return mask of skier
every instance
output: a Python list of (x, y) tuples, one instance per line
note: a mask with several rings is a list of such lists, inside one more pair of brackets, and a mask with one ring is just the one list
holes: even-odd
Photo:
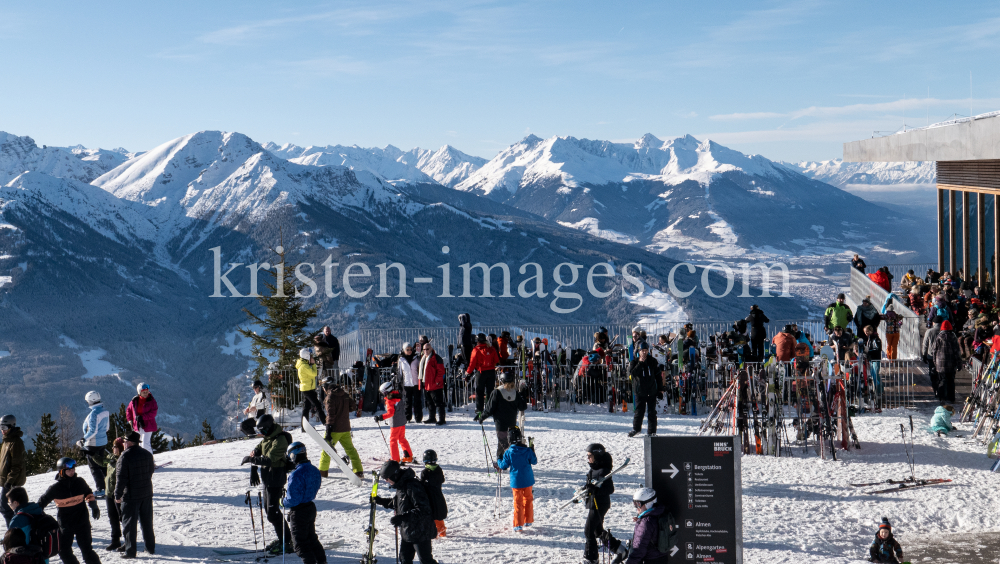
[(145, 383), (138, 383), (137, 388), (137, 394), (130, 402), (126, 410), (126, 419), (131, 425), (133, 430), (140, 434), (142, 447), (152, 454), (151, 436), (157, 430), (156, 419), (158, 408), (155, 398), (151, 394), (149, 385)]
[[(324, 438), (333, 448), (339, 443), (351, 461), (352, 470), (359, 478), (363, 478), (363, 469), (360, 457), (352, 441), (349, 414), (356, 411), (357, 403), (346, 390), (337, 384), (331, 374), (324, 382), (326, 423)], [(324, 449), (321, 455), (319, 468), (319, 472), (322, 477), (327, 477), (331, 459)]]
[(656, 406), (657, 396), (662, 388), (661, 374), (657, 368), (656, 362), (649, 354), (649, 348), (647, 343), (641, 341), (639, 345), (638, 357), (630, 362), (629, 369), (629, 378), (634, 383), (635, 391), (635, 406), (633, 418), (633, 430), (629, 433), (629, 437), (633, 437), (639, 433), (641, 429), (644, 412), (648, 410), (647, 435), (654, 435), (656, 431)]
[[(57, 506), (56, 518), (59, 525), (61, 542), (59, 556), (64, 564), (78, 564), (79, 562), (71, 549), (74, 536), (86, 564), (100, 564), (100, 559), (92, 547), (92, 534), (90, 516), (96, 519), (100, 519), (100, 511), (91, 489), (82, 478), (76, 475), (76, 461), (70, 458), (59, 458), (56, 467), (57, 471), (56, 480), (38, 500), (38, 507), (44, 509), (53, 500)], [(87, 514), (85, 503), (90, 506), (90, 515)]]
[(322, 420), (323, 409), (318, 399), (316, 390), (317, 384), (318, 370), (312, 355), (311, 349), (307, 348), (302, 348), (299, 352), (299, 358), (296, 362), (296, 366), (299, 383), (299, 389), (302, 394), (302, 415), (306, 420), (310, 420), (310, 416), (314, 410), (318, 418)]
[(315, 526), (317, 511), (314, 501), (321, 485), (321, 475), (308, 459), (305, 445), (300, 442), (293, 442), (286, 450), (285, 457), (294, 468), (288, 476), (286, 492), (282, 500), (282, 505), (288, 512), (288, 524), (295, 553), (301, 558), (304, 564), (325, 564), (327, 560), (324, 548), (317, 536)]
[(95, 482), (95, 496), (99, 498), (105, 495), (104, 459), (107, 442), (107, 434), (110, 417), (107, 409), (103, 406), (100, 394), (95, 391), (90, 391), (85, 396), (85, 400), (90, 408), (90, 412), (83, 422), (83, 439), (77, 444), (85, 455), (93, 478)]
[(29, 546), (27, 542), (27, 538), (22, 530), (14, 528), (7, 531), (4, 535), (2, 543), (4, 553), (0, 558), (0, 564), (40, 564), (44, 561), (41, 556), (42, 548), (35, 546)]
[(584, 531), (586, 540), (584, 555), (584, 564), (593, 564), (598, 562), (598, 546), (597, 539), (604, 533), (604, 518), (610, 507), (610, 496), (614, 491), (613, 477), (609, 477), (599, 486), (595, 486), (590, 482), (602, 479), (613, 470), (613, 458), (600, 443), (591, 443), (585, 450), (589, 467), (586, 477), (587, 494), (584, 500), (588, 512)]
[(124, 544), (123, 548), (124, 558), (135, 558), (137, 550), (137, 527), (141, 526), (145, 548), (147, 554), (155, 554), (155, 536), (153, 528), (153, 499), (152, 476), (156, 466), (151, 453), (139, 447), (140, 436), (133, 431), (125, 437), (125, 449), (116, 465), (116, 478), (113, 492), (115, 501), (120, 507)]
[(253, 382), (252, 387), (254, 395), (249, 405), (243, 411), (249, 418), (241, 422), (240, 428), (243, 433), (249, 437), (256, 435), (256, 422), (259, 417), (267, 413), (267, 398), (263, 383), (258, 379)]
[[(385, 398), (386, 413), (374, 416), (374, 420), (378, 423), (390, 418), (390, 453), (392, 461), (401, 462), (407, 464), (413, 461), (412, 450), (405, 436), (406, 422), (405, 414), (402, 409), (397, 409), (401, 400), (401, 393), (395, 389), (395, 383), (392, 379), (381, 385), (379, 391)], [(402, 445), (403, 455), (400, 459), (399, 449)]]
[(775, 355), (779, 362), (790, 362), (794, 355), (794, 348), (797, 341), (795, 337), (794, 332), (791, 325), (786, 325), (781, 333), (779, 333), (772, 338), (772, 344), (775, 350)]
[(23, 486), (26, 480), (26, 459), (24, 446), (22, 438), (23, 433), (17, 425), (15, 416), (11, 414), (0, 416), (0, 432), (4, 441), (0, 445), (0, 510), (7, 526), (15, 514), (7, 502), (7, 494), (12, 488)]
[(105, 500), (107, 513), (110, 522), (111, 532), (111, 542), (105, 549), (109, 551), (116, 550), (122, 546), (121, 541), (122, 537), (121, 522), (122, 518), (120, 504), (116, 503), (114, 496), (116, 481), (116, 469), (118, 460), (125, 449), (124, 437), (117, 437), (112, 444), (112, 454), (107, 457), (106, 477), (104, 486), (106, 492), (111, 492), (111, 495), (107, 495)]
[(750, 360), (757, 362), (764, 360), (764, 341), (766, 337), (766, 330), (764, 325), (770, 321), (757, 304), (752, 304), (750, 312), (746, 318), (746, 322), (750, 328), (751, 357)]
[(880, 372), (881, 360), (883, 355), (882, 346), (882, 342), (876, 331), (876, 328), (870, 325), (865, 325), (863, 331), (863, 336), (859, 337), (855, 343), (855, 345), (859, 358), (863, 356), (869, 364), (869, 368), (875, 390), (880, 398), (883, 391), (883, 386), (880, 377)]
[(421, 564), (437, 564), (433, 557), (431, 540), (437, 536), (431, 506), (426, 491), (411, 468), (401, 468), (398, 462), (391, 460), (383, 464), (379, 475), (388, 485), (397, 491), (392, 498), (375, 497), (375, 503), (387, 508), (391, 507), (396, 511), (389, 523), (398, 528), (401, 539), (400, 548), (401, 563), (412, 564), (416, 554)]
[(468, 313), (463, 313), (458, 315), (458, 319), (460, 327), (459, 336), (459, 343), (465, 364), (468, 365), (471, 359), (473, 344), (472, 326), (470, 317)]
[[(252, 463), (250, 483), (251, 487), (255, 487), (263, 483), (266, 518), (274, 527), (276, 539), (265, 548), (273, 555), (292, 552), (291, 535), (288, 526), (283, 520), (279, 502), (282, 496), (282, 490), (286, 483), (286, 460), (285, 455), (288, 445), (292, 442), (291, 435), (275, 423), (272, 415), (264, 414), (257, 423), (257, 429), (264, 438), (251, 453), (242, 459), (241, 465)], [(259, 477), (257, 467), (261, 468)], [(284, 545), (281, 539), (285, 539)]]
[(532, 489), (535, 482), (531, 466), (538, 463), (533, 444), (526, 446), (523, 442), (523, 437), (519, 428), (514, 426), (509, 429), (507, 434), (510, 444), (497, 464), (497, 468), (503, 470), (510, 470), (510, 483), (513, 493), (513, 531), (519, 532), (533, 524), (533, 493)]
[[(20, 530), (26, 540), (26, 545), (32, 545), (31, 532), (33, 527), (36, 528), (36, 537), (46, 527), (38, 518), (50, 519), (35, 502), (29, 503), (29, 498), (26, 490), (22, 487), (13, 487), (7, 495), (8, 502), (16, 514), (10, 524), (10, 530)], [(37, 546), (40, 553), (42, 547)], [(36, 546), (39, 539), (36, 539)]]
[(496, 381), (496, 365), (500, 362), (495, 350), (488, 343), (485, 334), (481, 333), (477, 337), (477, 343), (471, 354), (470, 360), (466, 369), (467, 379), (477, 370), (479, 371), (475, 384), (476, 396), (476, 412), (482, 412), (485, 398), (494, 389)]
[(524, 393), (519, 393), (515, 388), (515, 378), (513, 373), (503, 371), (501, 375), (501, 386), (493, 390), (482, 411), (473, 420), (481, 423), (488, 417), (493, 417), (497, 436), (497, 459), (501, 458), (509, 445), (508, 429), (516, 426), (519, 412), (526, 410), (528, 404)]
[(883, 517), (875, 539), (869, 549), (869, 561), (883, 563), (895, 563), (897, 564), (903, 560), (903, 552), (901, 546), (894, 538), (892, 531), (892, 526), (887, 518)]
[(631, 548), (627, 549), (621, 541), (614, 538), (608, 530), (602, 534), (601, 539), (615, 555), (611, 564), (623, 562), (627, 564), (668, 564), (669, 554), (658, 551), (658, 544), (660, 533), (660, 519), (666, 511), (665, 505), (658, 504), (655, 489), (643, 487), (637, 490), (633, 496), (633, 503), (638, 515), (634, 518), (635, 526), (632, 539)]
[(424, 423), (428, 424), (445, 425), (446, 404), (444, 394), (444, 381), (446, 372), (443, 360), (434, 350), (431, 344), (427, 342), (423, 346), (418, 368), (419, 380), (425, 391), (429, 415)]
[(420, 478), (428, 497), (438, 536), (443, 538), (447, 535), (444, 520), (447, 516), (448, 508), (442, 490), (445, 477), (441, 468), (438, 464), (438, 457), (435, 451), (430, 449), (425, 451), (423, 455), (424, 469), (421, 473)]
[(940, 436), (948, 433), (954, 430), (951, 420), (954, 413), (954, 408), (950, 405), (945, 405), (936, 407), (928, 429), (929, 432), (936, 433)]
[(423, 413), (419, 375), (420, 356), (419, 352), (414, 352), (413, 346), (407, 341), (404, 345), (397, 361), (405, 397), (404, 402), (406, 419), (409, 423), (414, 417), (419, 424), (423, 418)]

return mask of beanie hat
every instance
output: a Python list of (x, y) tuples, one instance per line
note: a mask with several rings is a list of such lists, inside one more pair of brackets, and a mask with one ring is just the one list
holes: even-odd
[(888, 529), (891, 533), (892, 527), (892, 526), (888, 519), (885, 517), (883, 517), (879, 526), (879, 530), (886, 529)]
[(411, 348), (411, 343), (407, 342), (404, 342), (402, 348), (404, 350), (408, 348)]
[(949, 320), (946, 320), (942, 322), (941, 329), (943, 331), (949, 331), (953, 329), (953, 327)]

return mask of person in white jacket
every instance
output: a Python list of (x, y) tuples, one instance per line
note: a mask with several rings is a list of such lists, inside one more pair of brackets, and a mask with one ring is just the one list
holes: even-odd
[(105, 472), (106, 462), (104, 457), (106, 448), (110, 414), (103, 405), (100, 394), (95, 391), (90, 391), (84, 396), (91, 411), (82, 423), (83, 439), (77, 444), (85, 455), (95, 483), (95, 495), (100, 498), (105, 494)]
[(240, 423), (241, 431), (246, 435), (251, 437), (257, 435), (256, 426), (256, 422), (258, 418), (267, 413), (267, 398), (264, 385), (260, 380), (255, 380), (252, 385), (254, 395), (249, 405), (243, 411), (249, 418)]
[(413, 346), (408, 342), (403, 344), (402, 350), (398, 360), (399, 371), (401, 376), (404, 393), (403, 401), (404, 405), (404, 411), (407, 422), (414, 420), (419, 424), (423, 418), (422, 387), (419, 378), (420, 355), (415, 353)]

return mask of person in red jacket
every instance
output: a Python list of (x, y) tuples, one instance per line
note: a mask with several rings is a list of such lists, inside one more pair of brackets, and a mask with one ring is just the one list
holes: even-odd
[(507, 331), (503, 331), (498, 339), (499, 353), (499, 357), (501, 361), (501, 364), (505, 364), (510, 356), (509, 352), (509, 347), (511, 339), (510, 333)]
[(775, 355), (780, 362), (790, 362), (795, 355), (794, 350), (797, 341), (792, 329), (791, 325), (786, 325), (781, 333), (779, 333), (772, 338), (772, 343), (775, 348)]
[(477, 337), (477, 343), (473, 350), (466, 375), (471, 376), (475, 370), (480, 372), (476, 380), (476, 410), (477, 414), (482, 412), (485, 400), (495, 387), (496, 375), (496, 367), (500, 360), (495, 349), (489, 344), (485, 333), (479, 333)]
[[(423, 423), (433, 423), (437, 425), (445, 425), (445, 409), (444, 386), (445, 366), (443, 361), (429, 343), (424, 343), (419, 366), (419, 379), (422, 383), (425, 392), (429, 416)], [(438, 413), (435, 414), (435, 407)]]
[[(402, 398), (400, 393), (396, 388), (396, 383), (394, 379), (390, 379), (381, 385), (379, 390), (385, 399), (386, 414), (375, 415), (374, 419), (377, 423), (388, 420), (390, 427), (390, 438), (389, 442), (391, 459), (397, 462), (408, 463), (413, 462), (412, 450), (406, 438), (405, 433), (406, 418), (402, 406), (398, 405)], [(401, 446), (403, 454), (401, 459), (399, 451)]]

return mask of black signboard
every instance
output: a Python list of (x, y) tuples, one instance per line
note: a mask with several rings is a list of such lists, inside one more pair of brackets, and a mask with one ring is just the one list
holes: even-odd
[(680, 527), (676, 547), (671, 547), (671, 562), (714, 562), (730, 564), (742, 564), (743, 557), (740, 455), (741, 449), (738, 437), (659, 436), (645, 437), (645, 486), (655, 489), (660, 503), (664, 503)]

